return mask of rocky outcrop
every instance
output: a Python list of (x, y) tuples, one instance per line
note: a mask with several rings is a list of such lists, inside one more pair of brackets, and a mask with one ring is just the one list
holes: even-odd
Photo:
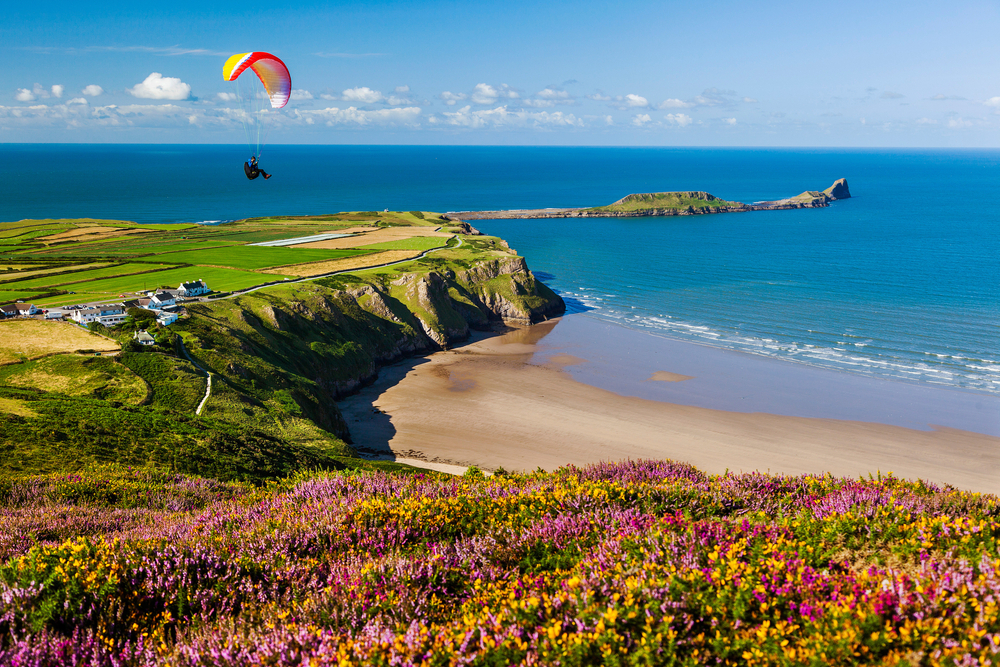
[[(454, 221), (493, 219), (531, 219), (593, 217), (611, 218), (628, 217), (662, 217), (774, 210), (827, 207), (833, 201), (851, 197), (846, 179), (842, 177), (824, 191), (807, 191), (797, 196), (779, 200), (758, 202), (753, 204), (729, 202), (722, 205), (659, 207), (654, 205), (628, 210), (611, 210), (607, 207), (587, 208), (558, 208), (451, 212), (441, 216)], [(610, 206), (617, 206), (647, 201), (654, 203), (659, 195), (676, 195), (681, 199), (696, 199), (707, 202), (724, 201), (709, 193), (701, 191), (630, 194)]]
[(846, 178), (841, 178), (834, 182), (834, 184), (822, 192), (833, 200), (838, 200), (851, 198), (851, 196)]

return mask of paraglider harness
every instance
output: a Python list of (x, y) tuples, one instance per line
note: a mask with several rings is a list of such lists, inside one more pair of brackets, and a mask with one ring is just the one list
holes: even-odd
[(252, 156), (251, 159), (244, 163), (244, 169), (246, 177), (250, 180), (256, 179), (260, 175), (264, 176), (265, 180), (271, 176), (259, 168), (256, 156)]

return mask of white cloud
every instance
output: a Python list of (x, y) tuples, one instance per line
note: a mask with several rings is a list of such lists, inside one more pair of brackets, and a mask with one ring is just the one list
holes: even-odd
[(296, 101), (313, 99), (313, 95), (307, 90), (301, 89), (292, 89), (290, 96), (290, 100)]
[(539, 108), (550, 108), (555, 106), (556, 104), (555, 100), (537, 99), (526, 99), (522, 102), (525, 106)]
[(447, 112), (443, 113), (444, 118), (431, 117), (430, 123), (474, 128), (489, 127), (529, 127), (540, 128), (564, 126), (583, 126), (583, 122), (572, 114), (566, 114), (562, 112), (549, 112), (545, 111), (531, 112), (522, 110), (516, 111), (509, 111), (506, 105), (489, 110), (482, 110), (472, 111), (470, 104), (454, 112)]
[(418, 125), (422, 109), (418, 107), (410, 107), (389, 109), (365, 110), (352, 106), (344, 109), (334, 107), (320, 110), (304, 110), (296, 111), (296, 116), (305, 120), (306, 124), (312, 124), (316, 121), (323, 121), (327, 126), (346, 125), (353, 125), (364, 126), (372, 124), (379, 125)]
[(742, 101), (745, 103), (757, 103), (758, 101), (757, 99), (750, 97), (743, 97)]
[(225, 102), (232, 102), (237, 100), (237, 96), (235, 93), (225, 92), (221, 92), (216, 95), (218, 100)]
[(675, 124), (681, 127), (685, 127), (691, 124), (694, 120), (689, 116), (682, 113), (676, 114), (667, 114), (663, 117), (670, 123)]
[(596, 101), (611, 101), (613, 98), (610, 96), (599, 93), (595, 93), (585, 96), (589, 99)]
[(407, 93), (411, 90), (410, 89), (408, 85), (401, 85), (403, 86), (398, 86), (393, 90), (398, 94), (403, 94)]
[(499, 93), (492, 85), (481, 83), (476, 85), (470, 97), (471, 101), (475, 104), (484, 105), (494, 104), (499, 98)]
[(440, 98), (449, 106), (454, 106), (457, 102), (466, 99), (466, 95), (462, 93), (452, 93), (448, 91), (441, 92)]
[(936, 101), (944, 101), (948, 100), (953, 101), (965, 101), (966, 98), (956, 95), (952, 95), (936, 94), (929, 99)]
[(81, 92), (83, 95), (93, 97), (99, 96), (105, 92), (102, 87), (95, 84), (91, 84), (83, 88)]
[(90, 103), (86, 99), (82, 97), (72, 98), (65, 103), (68, 105), (75, 105), (73, 104), (82, 105), (87, 105)]
[(14, 96), (16, 101), (23, 102), (31, 102), (36, 100), (36, 98), (32, 91), (24, 88), (19, 88)]
[(63, 85), (56, 84), (51, 86), (51, 91), (53, 96), (57, 98), (61, 98), (65, 89)]
[(569, 100), (570, 96), (567, 91), (559, 90), (550, 87), (548, 87), (540, 91), (534, 96), (540, 99), (559, 101), (557, 100)]
[(385, 97), (381, 92), (365, 87), (357, 87), (345, 90), (342, 93), (344, 101), (365, 104), (372, 104), (382, 102)]
[(727, 125), (734, 126), (737, 124), (737, 120), (734, 116), (730, 118), (722, 118), (723, 122), (727, 124)]
[(1000, 107), (1000, 96), (996, 96), (991, 98), (990, 98), (984, 102), (985, 105), (995, 107)]
[(400, 106), (405, 105), (410, 103), (411, 101), (409, 97), (405, 96), (390, 95), (390, 96), (386, 98), (386, 103), (390, 105), (396, 106)]
[(919, 125), (924, 125), (937, 124), (937, 121), (926, 117), (923, 117), (916, 120), (915, 123)]
[(636, 114), (632, 120), (632, 124), (640, 127), (646, 124), (651, 122), (652, 120), (649, 114)]
[(605, 123), (610, 126), (614, 124), (614, 120), (612, 116), (607, 114), (604, 118)]
[(630, 107), (648, 107), (648, 100), (641, 96), (634, 94), (627, 94), (624, 99), (627, 106)]
[(689, 108), (694, 106), (694, 103), (685, 101), (675, 98), (670, 98), (665, 100), (659, 105), (658, 109), (679, 108)]
[(142, 82), (127, 90), (132, 95), (139, 98), (148, 99), (181, 100), (189, 99), (191, 92), (191, 86), (174, 77), (165, 77), (157, 72), (153, 72)]
[(971, 127), (975, 125), (973, 121), (962, 118), (951, 118), (947, 124), (949, 128), (957, 129)]
[(905, 97), (905, 95), (898, 93), (890, 91), (884, 91), (880, 97), (882, 99), (901, 99)]

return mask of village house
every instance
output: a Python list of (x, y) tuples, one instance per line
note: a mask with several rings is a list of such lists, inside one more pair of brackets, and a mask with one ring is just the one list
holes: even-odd
[(149, 346), (155, 344), (155, 340), (146, 330), (140, 330), (142, 331), (137, 331), (134, 335), (135, 340), (140, 344), (145, 346)]
[(167, 312), (163, 311), (165, 312), (160, 312), (157, 316), (157, 322), (162, 326), (167, 326), (177, 321), (179, 315), (175, 312)]
[(210, 292), (210, 290), (201, 278), (200, 280), (189, 282), (185, 282), (181, 284), (177, 291), (178, 296), (185, 297), (199, 296)]
[(115, 326), (125, 320), (126, 316), (125, 310), (121, 306), (115, 305), (101, 306), (81, 309), (72, 311), (70, 318), (74, 321), (80, 324), (88, 324), (92, 322), (97, 322), (106, 326)]
[(158, 292), (150, 295), (150, 309), (161, 309), (170, 306), (174, 306), (176, 302), (174, 295), (168, 292)]
[(40, 312), (33, 304), (19, 303), (14, 303), (0, 306), (0, 316), (5, 317), (24, 317), (36, 315)]
[(151, 298), (142, 297), (140, 298), (134, 299), (123, 302), (123, 307), (127, 310), (131, 308), (138, 308), (151, 310)]

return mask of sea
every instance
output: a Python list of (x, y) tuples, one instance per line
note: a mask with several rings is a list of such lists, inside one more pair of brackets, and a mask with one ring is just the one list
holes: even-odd
[(1000, 395), (1000, 160), (999, 150), (364, 146), (271, 145), (259, 162), (274, 178), (249, 182), (241, 170), (246, 148), (222, 145), (112, 145), (0, 144), (0, 219), (94, 217), (150, 223), (229, 221), (251, 216), (320, 214), (348, 210), (404, 210), (447, 211), (606, 205), (634, 192), (704, 190), (724, 199), (748, 202), (771, 200), (828, 187), (837, 178), (847, 178), (852, 196), (827, 208), (659, 218), (487, 220), (473, 222), (481, 231), (506, 238), (541, 279), (563, 296), (571, 313), (636, 332), (838, 372), (994, 397)]

